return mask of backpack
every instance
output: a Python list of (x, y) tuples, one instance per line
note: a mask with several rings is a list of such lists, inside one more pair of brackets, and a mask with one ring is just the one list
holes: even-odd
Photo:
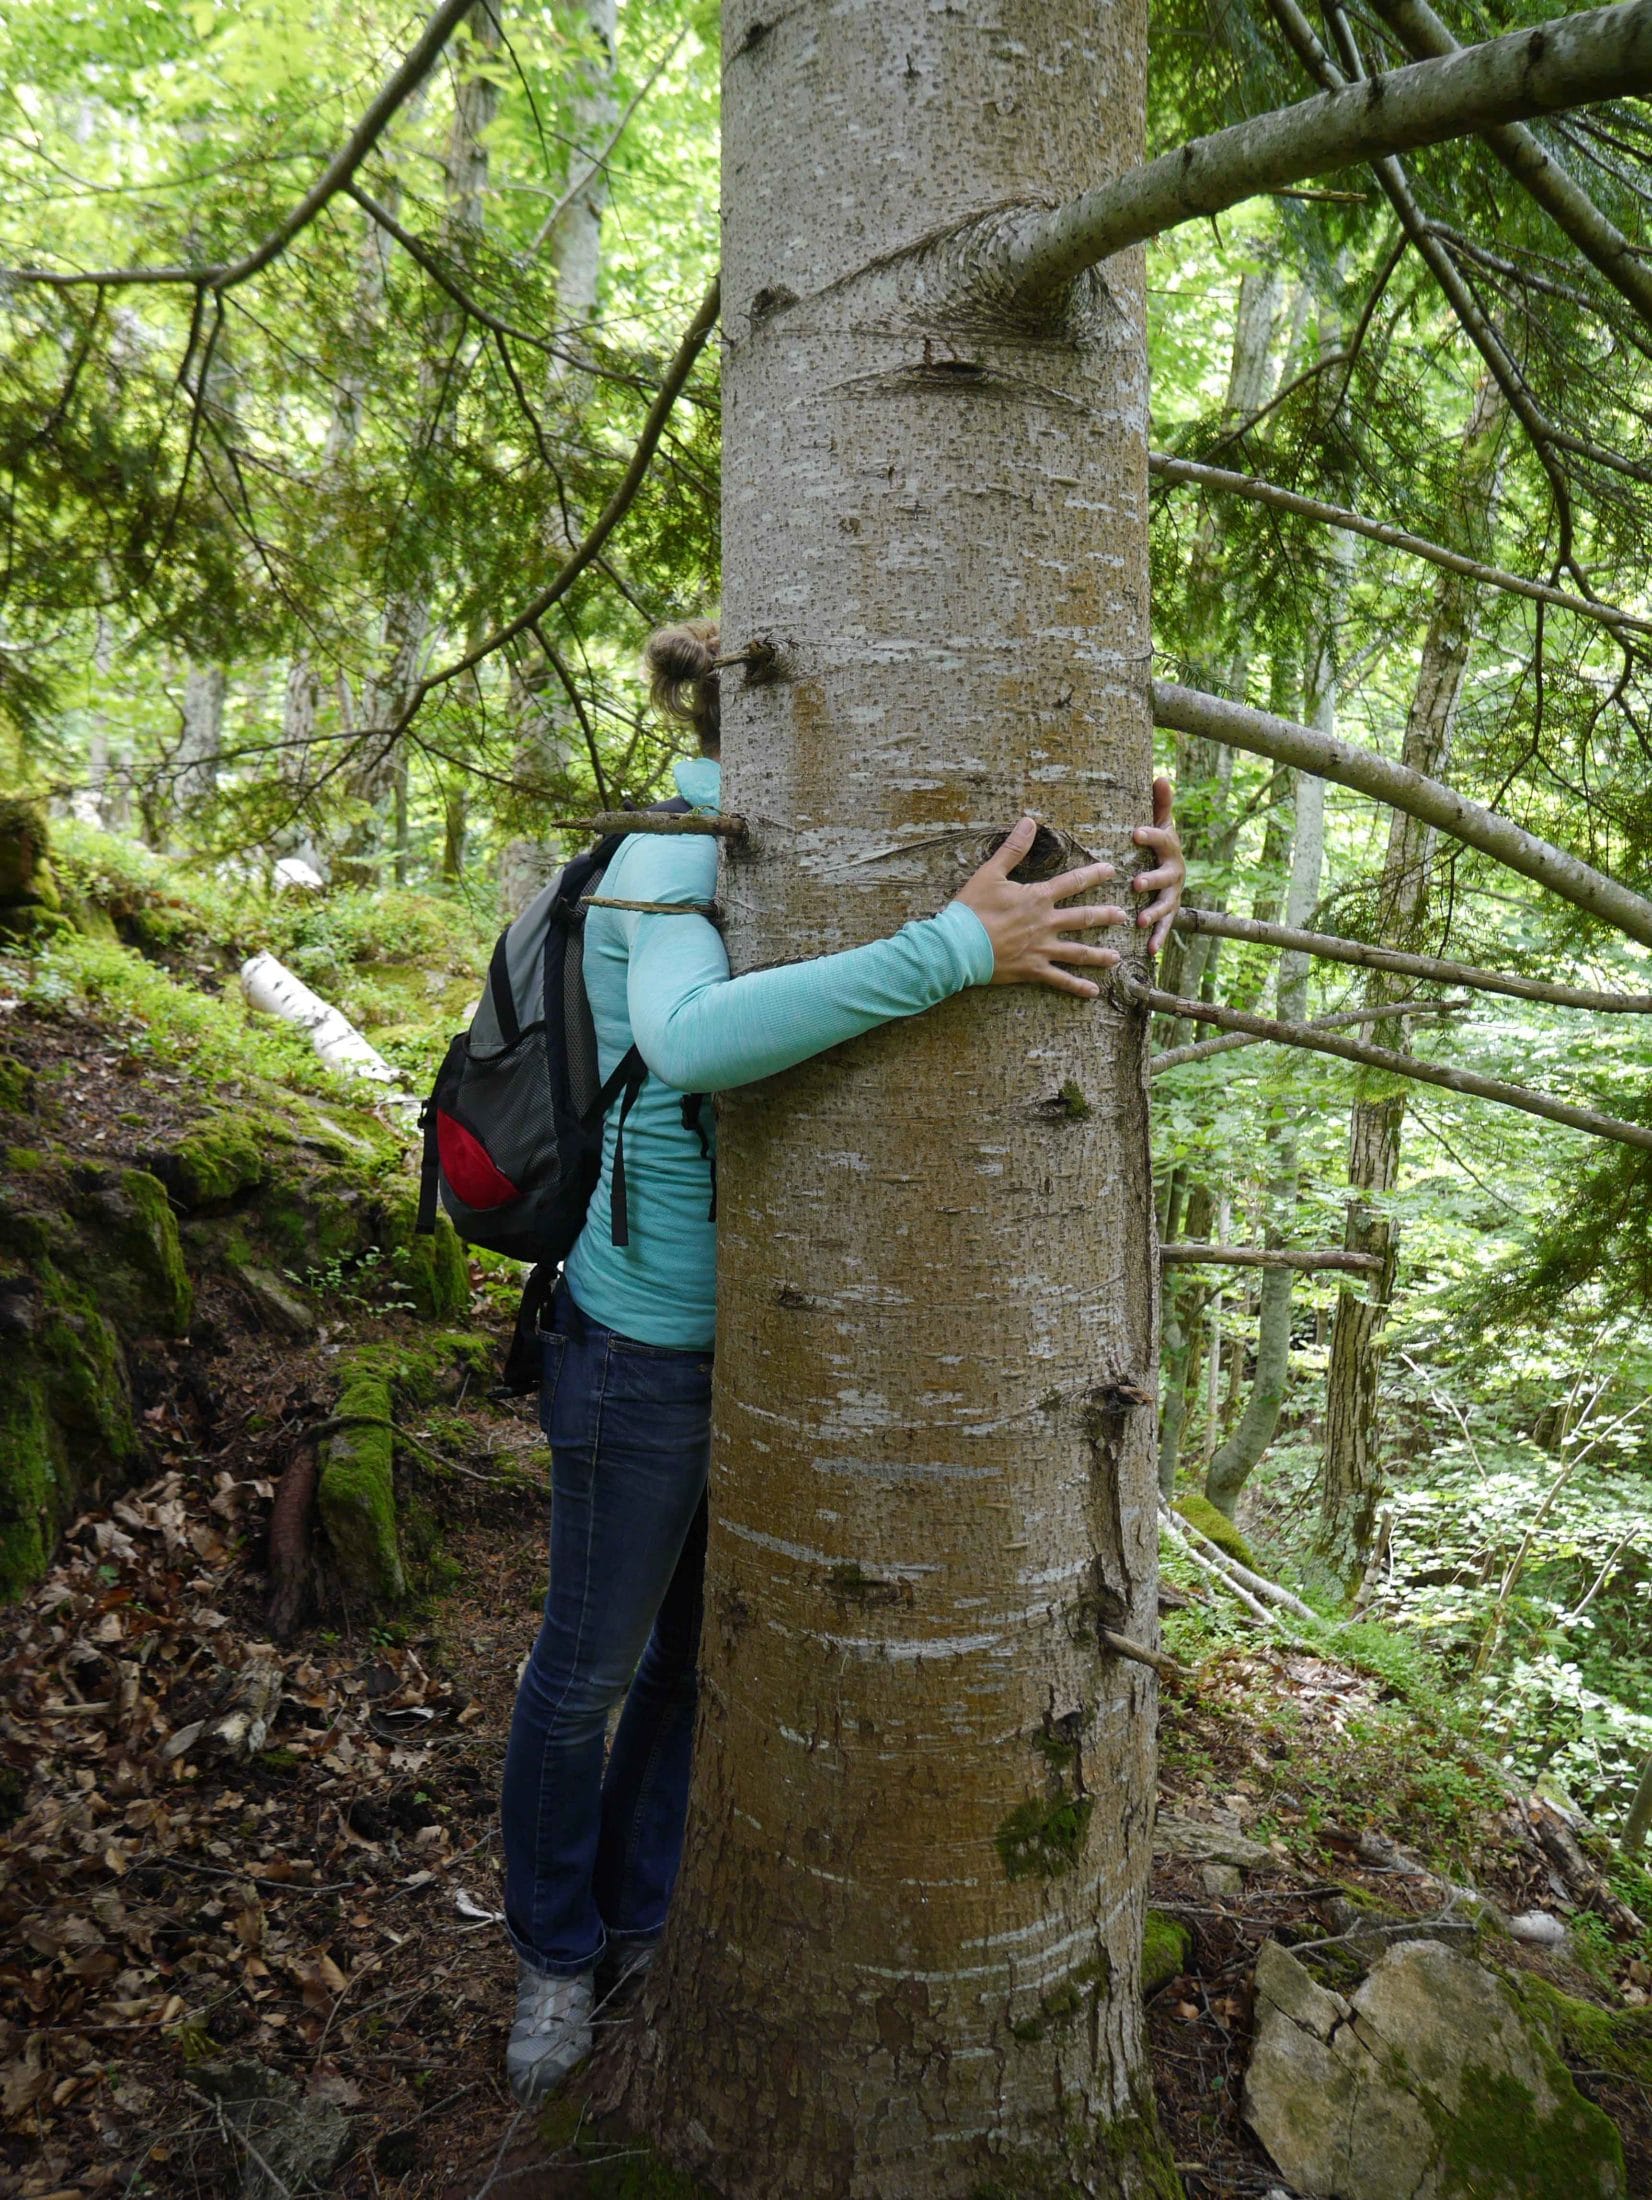
[[(417, 1232), (434, 1232), (438, 1198), (463, 1241), (533, 1264), (510, 1364), (531, 1388), (519, 1358), (558, 1268), (580, 1232), (600, 1175), (604, 1120), (617, 1100), (620, 1110), (611, 1188), (612, 1243), (629, 1243), (623, 1127), (650, 1071), (634, 1044), (605, 1081), (600, 1078), (596, 1035), (584, 981), (584, 897), (600, 890), (602, 878), (625, 836), (616, 832), (570, 862), (501, 934), (491, 958), (486, 987), (467, 1031), (452, 1039), (419, 1120), (424, 1139)], [(702, 1152), (715, 1167), (701, 1117), (704, 1095), (683, 1096), (683, 1125), (699, 1134)], [(680, 797), (651, 807), (682, 814), (692, 805)]]

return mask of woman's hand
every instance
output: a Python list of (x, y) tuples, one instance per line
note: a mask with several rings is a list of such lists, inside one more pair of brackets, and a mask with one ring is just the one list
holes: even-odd
[[(1030, 850), (1038, 828), (1036, 819), (1024, 816), (956, 897), (973, 911), (987, 932), (994, 952), (993, 984), (1039, 982), (1091, 999), (1101, 987), (1069, 966), (1110, 968), (1122, 959), (1117, 949), (1066, 937), (1071, 933), (1129, 924), (1129, 913), (1115, 904), (1057, 906), (1117, 876), (1113, 866), (1104, 862), (1083, 866), (1050, 880), (1022, 885), (1008, 876)], [(1150, 946), (1155, 952), (1167, 938), (1185, 878), (1185, 865), (1172, 819), (1172, 789), (1167, 779), (1154, 782), (1154, 824), (1136, 829), (1132, 837), (1160, 857), (1159, 865), (1132, 881), (1135, 891), (1158, 893), (1139, 914), (1136, 922), (1155, 927)]]
[(1137, 874), (1130, 882), (1133, 893), (1156, 893), (1156, 897), (1137, 913), (1137, 926), (1154, 928), (1148, 946), (1156, 954), (1166, 945), (1181, 900), (1186, 878), (1186, 864), (1173, 820), (1173, 789), (1170, 780), (1159, 776), (1153, 782), (1154, 824), (1134, 829), (1132, 837), (1137, 844), (1148, 847), (1161, 859), (1154, 868)]

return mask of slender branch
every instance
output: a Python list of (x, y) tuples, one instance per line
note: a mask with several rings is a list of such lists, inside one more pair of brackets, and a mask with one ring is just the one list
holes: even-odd
[(1115, 986), (1131, 999), (1161, 1013), (1213, 1024), (1305, 1050), (1332, 1055), (1354, 1064), (1506, 1105), (1536, 1116), (1626, 1144), (1652, 1149), (1652, 1128), (1571, 1105), (1525, 1088), (1342, 1037), (1309, 1024), (1272, 1019), (1164, 992), (1119, 969), (1113, 975)]
[(518, 256), (519, 264), (524, 264), (543, 248), (561, 216), (607, 165), (637, 110), (674, 57), (688, 31), (686, 23), (680, 28), (649, 75), (636, 91), (601, 150), (591, 158), (583, 172), (554, 203), (537, 232)]
[(1354, 533), (1487, 585), (1560, 608), (1616, 629), (1652, 633), (1652, 620), (1620, 608), (1585, 598), (1486, 564), (1407, 531), (1245, 473), (1184, 460), (1168, 453), (1149, 454), (1149, 471), (1171, 484), (1184, 484), (1238, 496)]
[(1193, 1242), (1163, 1244), (1160, 1248), (1160, 1262), (1171, 1265), (1212, 1265), (1280, 1269), (1308, 1272), (1337, 1271), (1380, 1271), (1385, 1264), (1377, 1255), (1339, 1250), (1241, 1247)]
[(1148, 1667), (1168, 1681), (1185, 1683), (1189, 1677), (1185, 1669), (1168, 1654), (1106, 1627), (1098, 1629), (1099, 1638), (1103, 1646), (1115, 1655)]
[(1279, 761), (1354, 789), (1422, 820), (1537, 882), (1643, 944), (1652, 945), (1652, 902), (1499, 814), (1406, 767), (1274, 715), (1168, 683), (1152, 682), (1152, 709), (1159, 727), (1198, 735)]
[(136, 268), (68, 273), (32, 268), (4, 271), (13, 279), (60, 287), (171, 283), (186, 283), (221, 293), (249, 279), (279, 255), (336, 194), (346, 189), (391, 120), (426, 76), (474, 0), (441, 0), (417, 41), (381, 89), (344, 146), (308, 192), (261, 244), (238, 261), (201, 267)]
[[(1632, 304), (1643, 320), (1652, 326), (1652, 270), (1643, 265), (1634, 246), (1548, 153), (1533, 133), (1518, 122), (1486, 130), (1486, 143), (1505, 168), (1610, 283)], [(1376, 0), (1377, 10), (1416, 56), (1438, 58), (1461, 50), (1458, 41), (1426, 0)]]
[[(1232, 914), (1183, 907), (1174, 918), (1177, 929), (1233, 939), (1446, 984), (1591, 1011), (1652, 1014), (1652, 994), (1630, 994), (1568, 986), (1485, 969), (1452, 960), (1409, 953), (1354, 940), (1281, 926)], [(1382, 1010), (1382, 1020), (1406, 1012), (1406, 1003)]]
[[(1379, 1006), (1367, 1005), (1313, 1019), (1313, 1029), (1337, 1029), (1393, 1021), (1400, 1017), (1434, 1017), (1461, 1013), (1468, 1003), (1425, 1000), (1405, 1000)], [(1174, 1047), (1149, 1058), (1149, 1074), (1154, 1077), (1183, 1064), (1262, 1043), (1248, 1034), (1230, 1033), (1214, 1039)]]
[(1115, 182), (1021, 225), (1005, 256), (1005, 269), (1022, 295), (1044, 295), (1069, 283), (1084, 269), (1182, 222), (1222, 212), (1241, 200), (1335, 170), (1540, 115), (1652, 90), (1652, 0), (1621, 0), (1621, 4), (1574, 15), (1423, 62), (1246, 121), (1127, 172)]
[(1253, 1594), (1282, 1607), (1313, 1623), (1320, 1617), (1303, 1600), (1280, 1584), (1248, 1567), (1234, 1557), (1183, 1515), (1165, 1506), (1161, 1500), (1160, 1511), (1161, 1521), (1168, 1516), (1174, 1531), (1191, 1544), (1202, 1547), (1220, 1566), (1231, 1581), (1239, 1583)]
[(745, 819), (735, 814), (634, 812), (622, 811), (596, 813), (579, 818), (555, 818), (537, 821), (539, 830), (580, 831), (597, 837), (613, 834), (714, 835), (730, 839), (742, 838), (747, 830)]

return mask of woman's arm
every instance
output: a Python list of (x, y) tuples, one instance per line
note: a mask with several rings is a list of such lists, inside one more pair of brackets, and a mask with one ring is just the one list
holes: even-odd
[[(1115, 875), (1110, 864), (1090, 864), (1054, 880), (1022, 886), (1008, 876), (1033, 842), (1036, 822), (1022, 820), (940, 916), (907, 924), (891, 937), (842, 952), (731, 978), (721, 937), (703, 917), (616, 912), (628, 947), (628, 1008), (634, 1039), (655, 1075), (682, 1092), (720, 1090), (769, 1076), (879, 1024), (921, 1012), (971, 984), (1039, 981), (1092, 998), (1100, 988), (1069, 965), (1114, 965), (1118, 951), (1065, 937), (1067, 933), (1129, 923), (1116, 905), (1063, 907), (1061, 903)], [(683, 838), (648, 842), (646, 892), (640, 862), (631, 885), (639, 899), (692, 903), (710, 900), (715, 884), (715, 852), (709, 841)], [(1156, 837), (1167, 830), (1156, 791)]]

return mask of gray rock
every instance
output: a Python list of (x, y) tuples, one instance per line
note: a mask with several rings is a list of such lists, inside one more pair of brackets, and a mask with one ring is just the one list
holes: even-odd
[(303, 2093), (294, 2078), (250, 2060), (202, 2065), (195, 2074), (196, 2083), (218, 2101), (225, 2123), (239, 2140), (243, 2164), (238, 2200), (289, 2200), (300, 2192), (323, 2189), (350, 2145), (350, 2121), (334, 2103)]
[(1243, 1874), (1238, 1867), (1227, 1864), (1207, 1864), (1202, 1867), (1200, 1876), (1204, 1892), (1213, 1898), (1234, 1897), (1243, 1892)]
[(1391, 1948), (1349, 2000), (1326, 1990), (1280, 1944), (1265, 1943), (1256, 1966), (1257, 2033), (1244, 2093), (1244, 2114), (1289, 2184), (1322, 2200), (1620, 2200), (1625, 2188), (1622, 2146), (1608, 2118), (1579, 2094), (1559, 2057), (1526, 2021), (1510, 1989), (1484, 1967), (1434, 1941), (1416, 1940)]
[(265, 1268), (249, 1263), (237, 1269), (238, 1281), (264, 1325), (280, 1334), (296, 1339), (308, 1338), (317, 1327), (317, 1316), (314, 1309), (298, 1291)]
[(1198, 1862), (1230, 1866), (1243, 1870), (1278, 1863), (1269, 1848), (1245, 1835), (1230, 1813), (1215, 1821), (1197, 1820), (1172, 1812), (1159, 1813), (1153, 1837), (1154, 1853), (1169, 1854)]

